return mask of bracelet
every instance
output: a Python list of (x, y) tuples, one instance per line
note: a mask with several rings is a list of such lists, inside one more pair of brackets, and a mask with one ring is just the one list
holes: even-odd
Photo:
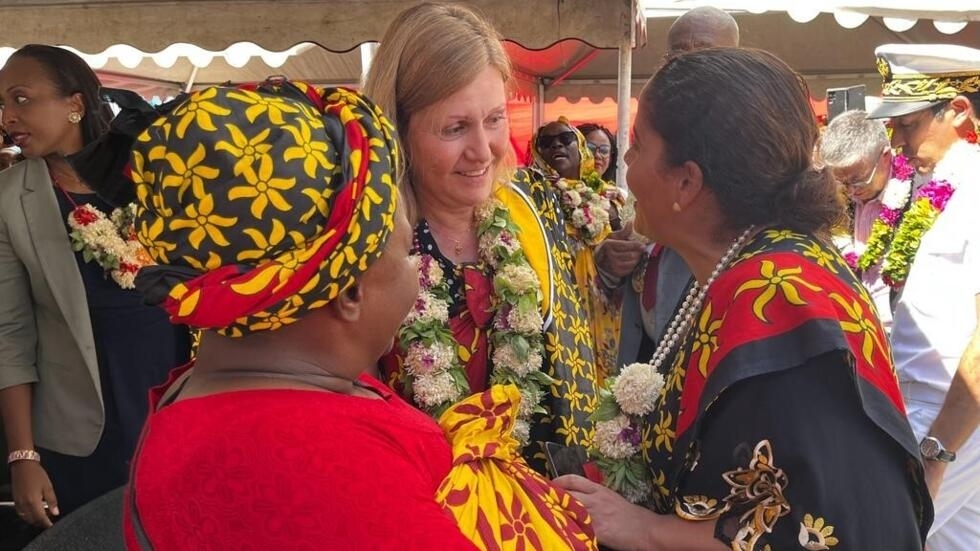
[(7, 465), (11, 464), (17, 461), (26, 460), (40, 462), (41, 458), (40, 454), (36, 451), (31, 449), (24, 449), (22, 450), (17, 450), (10, 452), (7, 458)]

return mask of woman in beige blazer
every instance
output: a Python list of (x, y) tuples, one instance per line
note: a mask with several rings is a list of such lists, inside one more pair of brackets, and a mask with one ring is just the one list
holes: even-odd
[(163, 381), (168, 370), (186, 361), (190, 344), (186, 328), (171, 326), (164, 311), (143, 305), (139, 294), (122, 286), (98, 261), (87, 262), (84, 251), (74, 252), (66, 219), (89, 206), (107, 214), (113, 210), (74, 171), (65, 159), (105, 133), (111, 113), (99, 97), (99, 80), (81, 58), (59, 47), (28, 45), (14, 53), (0, 72), (0, 97), (3, 129), (21, 149), (26, 160), (0, 173), (0, 403), (16, 510), (25, 521), (38, 526), (51, 526), (51, 517), (63, 514), (126, 482), (128, 464), (146, 413), (147, 388)]

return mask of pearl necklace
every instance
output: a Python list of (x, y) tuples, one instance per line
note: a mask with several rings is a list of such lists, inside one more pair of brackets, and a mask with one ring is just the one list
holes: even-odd
[(693, 285), (685, 298), (681, 308), (671, 321), (650, 362), (657, 372), (666, 359), (668, 355), (687, 333), (692, 324), (695, 313), (699, 311), (709, 288), (722, 271), (726, 269), (735, 256), (741, 249), (753, 231), (754, 226), (749, 226), (735, 239), (716, 265), (706, 282), (702, 285)]

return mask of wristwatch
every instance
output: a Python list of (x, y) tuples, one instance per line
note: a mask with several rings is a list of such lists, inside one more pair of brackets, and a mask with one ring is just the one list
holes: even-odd
[(931, 436), (927, 436), (920, 441), (919, 448), (921, 455), (924, 459), (948, 463), (956, 460), (956, 453), (946, 450), (938, 439)]

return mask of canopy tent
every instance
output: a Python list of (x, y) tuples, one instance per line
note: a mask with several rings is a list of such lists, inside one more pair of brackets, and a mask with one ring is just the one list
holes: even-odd
[[(157, 52), (174, 43), (190, 43), (212, 51), (219, 51), (236, 42), (249, 40), (270, 50), (283, 51), (300, 42), (312, 41), (334, 52), (348, 51), (362, 43), (379, 40), (389, 24), (401, 10), (420, 1), (401, 0), (4, 0), (0, 9), (0, 19), (17, 23), (5, 26), (3, 41), (12, 44), (25, 44), (43, 38), (46, 43), (67, 44), (89, 53), (100, 52), (115, 44), (128, 44), (146, 52)], [(600, 48), (617, 48), (632, 25), (637, 7), (635, 0), (467, 0), (468, 4), (480, 9), (507, 38), (531, 48), (543, 48), (564, 39), (576, 38)]]
[[(113, 45), (124, 44), (146, 53), (162, 52), (175, 43), (186, 43), (214, 52), (246, 39), (266, 49), (281, 52), (304, 42), (313, 42), (332, 52), (345, 53), (364, 43), (380, 40), (389, 23), (406, 7), (420, 2), (407, 0), (77, 0), (5, 0), (0, 8), (0, 20), (17, 22), (8, 26), (0, 39), (0, 45), (14, 47), (41, 40), (53, 44), (66, 45), (88, 54), (103, 54)], [(617, 80), (625, 83), (619, 93), (620, 104), (628, 105), (631, 49), (643, 35), (638, 0), (470, 0), (466, 2), (484, 12), (506, 38), (527, 48), (542, 49), (567, 39), (576, 39), (595, 48), (616, 48), (624, 61), (618, 64)], [(521, 78), (518, 93), (536, 94), (535, 77)], [(624, 107), (618, 110), (622, 138), (625, 142), (629, 111)], [(308, 80), (319, 82), (350, 80), (337, 74)], [(196, 77), (200, 69), (184, 65), (186, 78)], [(109, 69), (104, 76), (108, 81), (126, 72)], [(328, 65), (322, 60), (309, 62), (320, 69)], [(306, 75), (274, 70), (297, 79)], [(540, 110), (534, 111), (534, 123), (540, 122)], [(178, 60), (170, 61), (171, 68)]]
[[(537, 123), (566, 113), (579, 121), (589, 119), (617, 128), (616, 120), (628, 120), (626, 97), (634, 96), (661, 63), (666, 32), (674, 17), (697, 5), (713, 5), (731, 11), (740, 25), (743, 45), (771, 50), (807, 77), (813, 96), (822, 98), (827, 88), (865, 84), (870, 95), (878, 93), (879, 79), (873, 64), (874, 47), (889, 42), (961, 44), (980, 48), (980, 0), (671, 0), (643, 0), (639, 10), (633, 0), (469, 0), (488, 15), (511, 42), (506, 45), (519, 75), (510, 113), (517, 140), (523, 142)], [(0, 19), (18, 22), (0, 36), (0, 46), (17, 46), (43, 36), (46, 42), (67, 44), (86, 53), (102, 53), (113, 44), (126, 43), (145, 52), (159, 52), (174, 42), (188, 42), (217, 52), (245, 39), (276, 52), (291, 49), (291, 55), (275, 59), (275, 55), (242, 59), (178, 57), (163, 68), (149, 58), (126, 59), (126, 55), (106, 55), (100, 74), (106, 84), (134, 88), (149, 97), (180, 89), (191, 79), (200, 84), (259, 80), (273, 73), (324, 84), (357, 84), (363, 63), (357, 44), (379, 39), (390, 20), (411, 1), (353, 0), (169, 0), (3, 0)], [(649, 45), (632, 51), (631, 78), (618, 87), (623, 45), (634, 36), (633, 13), (644, 14)]]

